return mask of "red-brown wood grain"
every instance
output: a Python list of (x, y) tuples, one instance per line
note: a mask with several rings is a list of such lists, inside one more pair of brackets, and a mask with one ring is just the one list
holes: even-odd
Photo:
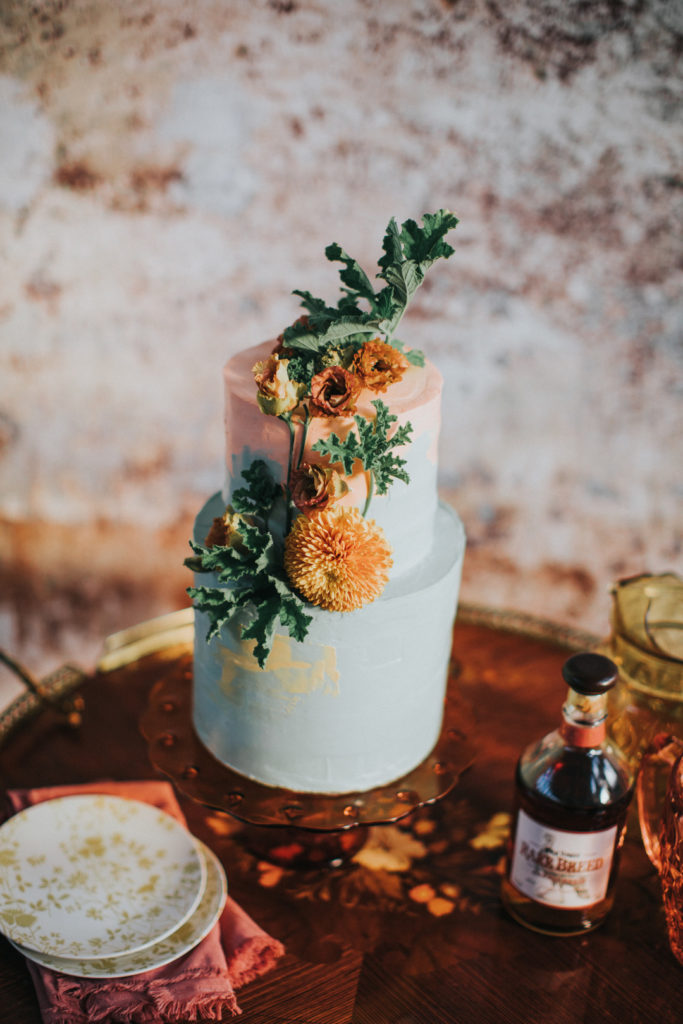
[[(614, 909), (601, 929), (579, 938), (549, 938), (523, 929), (504, 914), (498, 896), (506, 819), (511, 807), (515, 761), (525, 744), (556, 726), (564, 693), (559, 671), (568, 651), (560, 642), (490, 624), (457, 623), (453, 637), (458, 688), (474, 707), (478, 727), (476, 761), (446, 798), (393, 825), (372, 826), (360, 853), (339, 867), (287, 868), (264, 858), (263, 831), (181, 798), (191, 828), (218, 853), (225, 865), (231, 893), (262, 926), (286, 945), (286, 955), (271, 973), (238, 992), (243, 1024), (546, 1024), (673, 1024), (680, 1021), (681, 970), (668, 948), (657, 878), (644, 853), (632, 814)], [(1, 788), (154, 776), (138, 724), (151, 688), (168, 666), (166, 659), (151, 655), (134, 664), (89, 679), (83, 690), (86, 706), (81, 730), (66, 730), (49, 710), (16, 729), (0, 753)], [(39, 1012), (23, 960), (4, 939), (0, 939), (0, 1024), (39, 1024)], [(303, 838), (293, 829), (283, 840)]]

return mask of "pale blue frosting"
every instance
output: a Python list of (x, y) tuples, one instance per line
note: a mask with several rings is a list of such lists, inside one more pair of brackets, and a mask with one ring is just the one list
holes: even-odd
[[(306, 608), (314, 618), (304, 643), (295, 642), (282, 630), (263, 671), (240, 638), (238, 623), (223, 628), (220, 637), (207, 643), (208, 619), (197, 612), (194, 675), (194, 725), (201, 740), (218, 759), (239, 772), (260, 782), (300, 791), (333, 793), (368, 789), (398, 779), (426, 758), (439, 736), (466, 538), (459, 516), (445, 504), (438, 505), (433, 545), (420, 564), (390, 580), (381, 597), (357, 611), (345, 613)], [(214, 518), (225, 510), (220, 493), (206, 503), (197, 519), (195, 537), (201, 544)], [(197, 584), (207, 584), (210, 578), (205, 573), (196, 577)]]

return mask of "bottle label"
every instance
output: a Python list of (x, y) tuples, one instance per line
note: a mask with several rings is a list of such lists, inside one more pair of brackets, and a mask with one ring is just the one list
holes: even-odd
[(617, 834), (617, 825), (599, 832), (577, 833), (554, 829), (537, 822), (520, 809), (518, 815), (516, 835), (509, 880), (520, 892), (537, 902), (553, 907), (568, 909), (586, 908), (602, 900), (606, 894)]

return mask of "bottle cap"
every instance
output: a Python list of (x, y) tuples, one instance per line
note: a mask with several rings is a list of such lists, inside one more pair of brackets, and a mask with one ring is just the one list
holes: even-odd
[(562, 670), (562, 674), (565, 681), (573, 690), (584, 695), (598, 695), (606, 692), (614, 686), (618, 676), (618, 670), (616, 664), (610, 659), (605, 656), (591, 652), (583, 652), (571, 656), (565, 663)]

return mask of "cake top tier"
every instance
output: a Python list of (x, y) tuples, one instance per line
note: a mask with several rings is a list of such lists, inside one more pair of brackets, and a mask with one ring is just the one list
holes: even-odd
[[(256, 398), (252, 368), (265, 362), (274, 350), (272, 342), (233, 355), (224, 368), (226, 477), (223, 495), (226, 506), (233, 504), (233, 495), (244, 487), (243, 475), (258, 459), (266, 465), (274, 481), (289, 482), (291, 500), (296, 512), (309, 518), (322, 509), (355, 509), (382, 530), (391, 548), (391, 579), (408, 572), (428, 555), (433, 543), (437, 498), (438, 442), (440, 432), (442, 375), (428, 359), (423, 367), (409, 365), (400, 380), (393, 382), (380, 394), (364, 386), (357, 397), (355, 415), (309, 416), (303, 425), (296, 421), (305, 414), (298, 412), (294, 419), (294, 449), (290, 460), (291, 433), (281, 417), (263, 415)], [(279, 521), (271, 518), (270, 527), (278, 542), (283, 542), (290, 525), (282, 507)], [(383, 416), (390, 428), (389, 437), (376, 436), (377, 412), (372, 403), (380, 398), (383, 404)], [(371, 434), (363, 442), (356, 417)], [(334, 460), (348, 458), (346, 465)]]
[[(396, 481), (410, 484), (409, 465), (400, 450), (414, 443), (414, 425), (399, 414), (414, 404), (416, 390), (438, 376), (418, 350), (405, 348), (394, 333), (430, 265), (454, 252), (444, 237), (458, 222), (452, 213), (442, 210), (424, 215), (421, 226), (411, 219), (398, 226), (392, 218), (385, 232), (377, 277), (382, 284), (378, 291), (358, 263), (335, 242), (324, 251), (328, 260), (341, 263), (342, 296), (334, 307), (307, 291), (296, 290), (305, 311), (251, 367), (256, 404), (264, 418), (286, 425), (288, 438), (286, 463), (277, 479), (266, 459), (250, 457), (240, 466), (243, 486), (230, 485), (225, 516), (216, 519), (203, 545), (191, 543), (196, 556), (186, 562), (195, 571), (215, 574), (209, 586), (190, 588), (195, 606), (208, 613), (213, 634), (238, 613), (251, 616), (242, 636), (256, 640), (255, 656), (264, 664), (277, 620), (298, 640), (304, 639), (310, 619), (305, 606), (312, 605), (335, 612), (355, 611), (382, 594), (392, 565), (392, 549), (383, 529), (370, 517), (373, 498), (386, 496)], [(345, 498), (361, 478), (366, 495), (361, 507)], [(239, 358), (239, 390), (246, 378)], [(391, 388), (391, 407), (381, 398)], [(229, 442), (229, 455), (236, 454), (234, 437)], [(439, 379), (432, 404), (438, 402)], [(328, 428), (310, 427), (323, 421)]]

